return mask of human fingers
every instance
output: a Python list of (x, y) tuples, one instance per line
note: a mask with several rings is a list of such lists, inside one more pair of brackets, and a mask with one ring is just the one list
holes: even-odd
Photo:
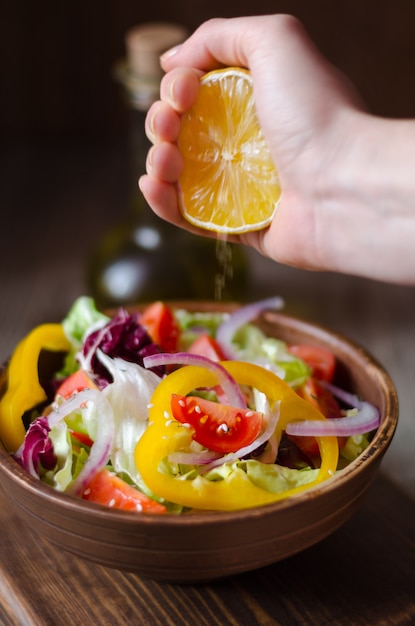
[(163, 219), (175, 225), (199, 234), (203, 231), (194, 227), (184, 219), (178, 207), (176, 182), (183, 168), (183, 161), (182, 156), (176, 145), (164, 142), (154, 145), (149, 151), (146, 164), (147, 175), (142, 176), (139, 180), (138, 184), (140, 189), (148, 203), (155, 213)]
[(183, 166), (183, 159), (179, 150), (175, 144), (164, 142), (155, 145), (150, 149), (147, 156), (146, 167), (147, 173), (149, 174), (154, 178), (166, 183), (175, 183), (182, 172)]
[(173, 142), (177, 139), (180, 129), (180, 115), (190, 108), (196, 100), (200, 89), (200, 77), (202, 73), (190, 68), (178, 68), (162, 78), (160, 89), (160, 95), (161, 99), (153, 103), (150, 107), (146, 116), (145, 127), (146, 135), (152, 143), (165, 142)]
[(237, 45), (238, 40), (245, 35), (251, 36), (252, 30), (259, 26), (263, 18), (235, 18), (231, 19), (215, 18), (204, 22), (184, 43), (169, 50), (162, 55), (160, 60), (162, 68), (167, 72), (177, 67), (184, 66), (189, 66), (205, 71), (228, 65), (246, 65), (246, 56), (244, 50), (244, 45)]
[(273, 59), (283, 59), (287, 65), (290, 61), (285, 48), (295, 45), (295, 41), (300, 39), (305, 46), (304, 56), (315, 55), (317, 51), (307, 34), (301, 22), (291, 15), (277, 14), (248, 17), (227, 18), (214, 18), (205, 22), (182, 44), (166, 52), (160, 59), (161, 65), (166, 73), (180, 67), (192, 67), (204, 72), (221, 67), (235, 65), (248, 68), (252, 70), (254, 66), (262, 66)]
[(169, 75), (166, 81), (170, 82), (170, 74), (180, 68), (191, 67), (201, 73), (224, 66), (242, 66), (251, 70), (258, 95), (271, 100), (270, 91), (272, 94), (274, 110), (278, 105), (283, 112), (287, 107), (287, 94), (307, 99), (310, 93), (320, 100), (322, 91), (340, 90), (342, 97), (357, 97), (352, 87), (341, 73), (329, 63), (309, 36), (301, 22), (293, 16), (284, 14), (271, 15), (225, 19), (221, 18), (212, 19), (204, 23), (182, 44), (162, 55), (161, 62), (163, 68)]
[(345, 78), (323, 57), (299, 20), (290, 15), (274, 15), (227, 19), (214, 19), (202, 24), (188, 40), (162, 57), (162, 64), (167, 73), (164, 80), (164, 97), (175, 103), (177, 110), (184, 111), (189, 102), (177, 104), (179, 91), (183, 88), (183, 82), (179, 81), (175, 84), (174, 73), (184, 66), (191, 66), (202, 73), (224, 65), (236, 65), (246, 67), (250, 70), (253, 78), (258, 117), (277, 166), (283, 177), (286, 164), (291, 164), (307, 146), (311, 137), (320, 136), (340, 107), (359, 104), (359, 97)]
[(145, 123), (145, 131), (148, 138), (153, 144), (164, 142), (168, 142), (172, 143), (176, 141), (180, 130), (180, 115), (168, 104), (162, 101), (154, 102), (147, 113)]
[[(156, 178), (150, 174), (146, 174), (141, 176), (138, 182), (138, 186), (154, 213), (164, 220), (170, 223), (194, 234), (210, 238), (216, 238), (216, 234), (212, 232), (197, 228), (184, 219), (178, 208), (177, 197), (177, 191), (174, 185)], [(231, 237), (227, 240), (237, 242), (239, 238)]]
[(179, 67), (173, 69), (162, 78), (160, 86), (160, 94), (161, 100), (169, 104), (177, 113), (181, 114), (188, 110), (195, 102), (199, 93), (200, 85), (200, 79), (204, 72), (191, 67)]
[(138, 183), (139, 188), (154, 212), (163, 219), (177, 226), (181, 226), (181, 217), (177, 209), (177, 201), (176, 192), (174, 186), (167, 182), (157, 179), (150, 174), (140, 176)]

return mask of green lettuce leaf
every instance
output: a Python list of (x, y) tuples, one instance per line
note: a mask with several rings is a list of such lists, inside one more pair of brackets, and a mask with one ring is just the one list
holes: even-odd
[(233, 347), (239, 359), (259, 364), (268, 369), (272, 368), (275, 372), (278, 375), (294, 388), (299, 387), (304, 384), (307, 379), (310, 375), (310, 368), (304, 361), (293, 355), (287, 350), (287, 345), (284, 341), (271, 337), (267, 337), (259, 328), (252, 324), (246, 324), (238, 329), (233, 339)]
[(319, 469), (304, 469), (298, 470), (285, 467), (275, 464), (265, 464), (253, 459), (240, 461), (229, 464), (225, 464), (213, 469), (204, 475), (206, 479), (215, 481), (225, 479), (231, 471), (240, 470), (245, 472), (252, 483), (258, 487), (272, 493), (280, 493), (298, 486), (307, 484), (316, 479)]
[[(277, 464), (268, 464), (262, 463), (253, 459), (247, 460), (238, 460), (231, 463), (225, 463), (203, 474), (204, 479), (214, 482), (225, 480), (234, 472), (244, 472), (252, 483), (258, 487), (272, 493), (280, 493), (311, 482), (317, 477), (318, 469), (305, 468), (300, 470), (288, 468)], [(195, 480), (201, 475), (199, 467), (187, 465), (182, 465), (171, 463), (165, 458), (159, 467), (159, 471), (181, 480)]]
[(53, 444), (54, 451), (57, 457), (57, 465), (53, 471), (49, 471), (41, 475), (41, 480), (50, 485), (55, 489), (63, 492), (72, 480), (72, 446), (70, 434), (68, 429), (66, 423), (63, 421), (53, 425), (49, 433), (49, 437)]
[(62, 325), (66, 336), (71, 344), (71, 349), (65, 359), (63, 367), (56, 377), (65, 377), (79, 369), (79, 365), (76, 360), (76, 355), (82, 346), (82, 342), (86, 332), (98, 325), (104, 325), (109, 319), (109, 317), (97, 310), (94, 300), (90, 297), (84, 296), (80, 296), (75, 301), (62, 322)]

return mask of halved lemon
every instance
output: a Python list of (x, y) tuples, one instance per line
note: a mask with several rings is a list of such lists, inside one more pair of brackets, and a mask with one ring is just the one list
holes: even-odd
[(279, 201), (281, 190), (277, 172), (258, 121), (254, 101), (252, 78), (248, 71), (240, 68), (227, 68), (212, 71), (202, 77), (199, 97), (193, 107), (185, 113), (182, 119), (178, 145), (184, 160), (184, 169), (178, 181), (178, 198), (180, 210), (187, 221), (199, 227), (219, 233), (237, 234), (264, 228), (271, 222)]

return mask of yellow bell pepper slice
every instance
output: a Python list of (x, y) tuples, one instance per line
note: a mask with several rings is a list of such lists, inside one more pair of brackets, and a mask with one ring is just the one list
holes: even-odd
[[(188, 507), (207, 510), (236, 510), (264, 505), (283, 499), (310, 488), (327, 479), (336, 471), (338, 459), (338, 443), (336, 437), (326, 436), (317, 438), (321, 456), (321, 465), (316, 479), (310, 483), (292, 488), (282, 493), (271, 493), (253, 484), (242, 469), (236, 469), (222, 481), (210, 481), (201, 476), (188, 480), (163, 473), (159, 468), (162, 461), (172, 452), (190, 445), (193, 433), (171, 416), (170, 400), (173, 393), (185, 395), (200, 387), (212, 387), (218, 384), (218, 379), (213, 372), (205, 368), (191, 365), (183, 367), (169, 374), (157, 387), (152, 398), (149, 411), (149, 426), (138, 442), (135, 451), (135, 462), (144, 481), (153, 492), (169, 501)], [(326, 419), (317, 409), (301, 398), (283, 381), (273, 373), (259, 366), (250, 363), (234, 361), (220, 362), (240, 385), (247, 385), (264, 393), (267, 397), (271, 407), (280, 401), (280, 415), (276, 429), (278, 441), (287, 423), (296, 420), (314, 419), (319, 420)]]
[(70, 348), (70, 344), (64, 332), (62, 324), (43, 324), (35, 328), (24, 338), (19, 343), (13, 353), (7, 367), (7, 389), (0, 401), (0, 438), (8, 452), (16, 452), (23, 442), (26, 433), (22, 419), (24, 413), (47, 399), (46, 394), (39, 381), (38, 366), (39, 357), (42, 350), (47, 350), (57, 352), (67, 352)]

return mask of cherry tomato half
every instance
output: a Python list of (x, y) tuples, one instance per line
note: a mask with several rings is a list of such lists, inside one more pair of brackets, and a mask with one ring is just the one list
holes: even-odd
[(210, 450), (225, 453), (234, 452), (252, 443), (260, 433), (263, 417), (261, 413), (248, 409), (242, 409), (203, 399), (193, 396), (184, 396), (172, 393), (171, 400), (171, 406), (173, 417), (179, 422), (189, 424), (194, 430), (193, 439)]
[(157, 301), (147, 307), (143, 312), (140, 318), (140, 322), (146, 329), (152, 340), (165, 352), (173, 352), (177, 351), (180, 331), (172, 310), (168, 305), (160, 301)]
[(96, 473), (84, 490), (82, 494), (82, 498), (102, 505), (114, 508), (139, 512), (162, 513), (166, 513), (166, 507), (150, 498), (104, 468)]
[[(316, 408), (327, 418), (338, 418), (342, 417), (341, 409), (336, 399), (317, 379), (310, 377), (303, 386), (296, 391), (300, 396)], [(315, 437), (307, 436), (288, 436), (290, 440), (296, 444), (307, 456), (317, 456), (319, 453), (319, 447)], [(340, 446), (344, 443), (344, 438), (338, 438), (338, 442)]]
[(335, 356), (328, 350), (319, 346), (306, 345), (300, 344), (289, 346), (288, 350), (292, 354), (298, 357), (308, 364), (311, 369), (311, 374), (313, 378), (324, 380), (328, 382), (332, 382), (334, 375), (336, 362), (335, 361)]
[(223, 352), (222, 348), (218, 342), (212, 337), (206, 333), (201, 333), (190, 346), (187, 351), (192, 354), (194, 354), (206, 357), (214, 361), (218, 361), (225, 360), (225, 356)]
[(60, 396), (66, 399), (68, 399), (73, 395), (85, 389), (97, 389), (98, 387), (84, 370), (81, 369), (76, 371), (70, 375), (61, 383), (56, 392), (56, 396)]

